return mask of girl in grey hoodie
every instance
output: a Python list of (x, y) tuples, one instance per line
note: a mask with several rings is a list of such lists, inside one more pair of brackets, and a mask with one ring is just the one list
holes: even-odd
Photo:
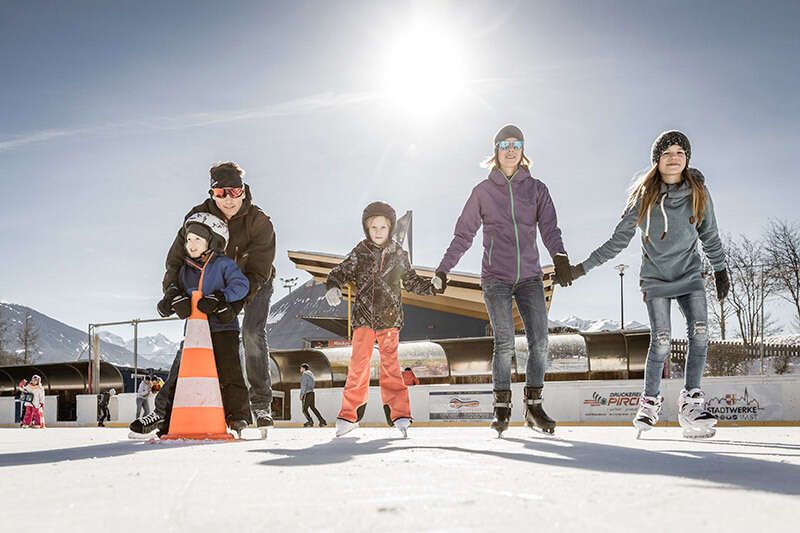
[(729, 286), (724, 254), (718, 231), (713, 204), (702, 173), (688, 166), (692, 151), (688, 138), (678, 130), (661, 133), (651, 148), (652, 168), (637, 180), (631, 189), (626, 208), (610, 239), (590, 254), (589, 258), (573, 268), (573, 278), (577, 278), (618, 255), (631, 241), (638, 226), (642, 232), (642, 263), (640, 273), (640, 284), (648, 311), (651, 328), (651, 339), (646, 362), (644, 388), (633, 424), (641, 432), (651, 429), (658, 422), (663, 400), (660, 391), (662, 369), (671, 349), (671, 332), (670, 309), (672, 300), (676, 300), (687, 322), (689, 345), (686, 363), (684, 388), (678, 398), (679, 422), (687, 437), (713, 437), (716, 419), (705, 407), (705, 398), (700, 386), (708, 349), (707, 306), (703, 277), (702, 261), (698, 248), (698, 239), (714, 270), (718, 299), (723, 300), (727, 294)]

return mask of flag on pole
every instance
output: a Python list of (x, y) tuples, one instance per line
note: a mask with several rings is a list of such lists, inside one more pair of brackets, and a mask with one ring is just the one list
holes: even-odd
[(407, 250), (409, 254), (409, 260), (413, 265), (413, 244), (412, 221), (412, 211), (409, 210), (401, 217), (397, 220), (393, 237), (401, 246), (403, 248)]

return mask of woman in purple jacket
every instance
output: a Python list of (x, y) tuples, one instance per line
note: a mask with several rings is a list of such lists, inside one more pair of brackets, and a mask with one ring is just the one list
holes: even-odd
[(568, 286), (572, 281), (568, 258), (562, 241), (555, 208), (546, 185), (532, 176), (529, 169), (530, 161), (525, 155), (523, 131), (513, 125), (506, 125), (494, 137), (494, 153), (486, 163), (491, 170), (488, 177), (475, 186), (456, 224), (453, 239), (437, 269), (437, 275), (446, 286), (446, 276), (470, 247), (479, 228), (483, 226), (483, 255), (481, 281), (484, 298), (494, 334), (493, 362), (494, 416), (491, 426), (500, 436), (507, 429), (511, 412), (511, 361), (515, 351), (515, 330), (511, 298), (515, 299), (525, 327), (529, 353), (526, 372), (525, 400), (527, 425), (553, 434), (556, 423), (542, 409), (542, 393), (548, 350), (548, 322), (537, 240), (537, 228), (547, 249), (555, 264), (556, 283)]

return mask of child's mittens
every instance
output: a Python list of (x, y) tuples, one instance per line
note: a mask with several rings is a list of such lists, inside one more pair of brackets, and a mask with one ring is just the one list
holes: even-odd
[(182, 293), (178, 287), (172, 284), (166, 290), (162, 299), (157, 303), (157, 309), (160, 316), (166, 318), (173, 314), (173, 301), (176, 297), (181, 295)]
[(224, 294), (220, 291), (217, 291), (209, 295), (203, 296), (198, 302), (197, 306), (200, 311), (206, 314), (211, 314), (217, 311), (225, 302)]
[(334, 307), (338, 306), (341, 302), (342, 292), (340, 288), (336, 287), (332, 287), (325, 293), (325, 298), (330, 306)]
[(244, 300), (232, 303), (224, 302), (217, 308), (216, 315), (220, 322), (225, 323), (229, 323), (234, 321), (244, 305)]
[(191, 313), (191, 300), (188, 296), (184, 295), (179, 295), (173, 299), (171, 303), (171, 308), (180, 319), (185, 319), (189, 317)]

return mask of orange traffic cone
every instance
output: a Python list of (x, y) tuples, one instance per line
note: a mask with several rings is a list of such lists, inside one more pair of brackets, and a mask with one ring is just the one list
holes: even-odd
[[(192, 312), (187, 321), (182, 357), (177, 381), (169, 427), (169, 433), (160, 439), (234, 440), (233, 435), (228, 434), (207, 315), (197, 310), (197, 303), (202, 296), (200, 290), (192, 292)], [(199, 285), (202, 288), (202, 273)]]

